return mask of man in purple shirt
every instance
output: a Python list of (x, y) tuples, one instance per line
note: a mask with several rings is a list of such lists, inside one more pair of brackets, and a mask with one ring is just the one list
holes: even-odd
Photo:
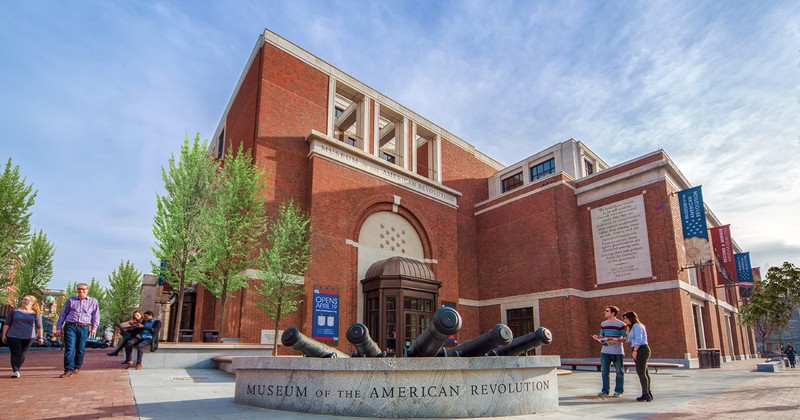
[(88, 284), (80, 283), (76, 286), (77, 294), (66, 301), (60, 314), (56, 328), (56, 335), (60, 335), (63, 329), (64, 351), (64, 373), (59, 377), (66, 378), (78, 374), (83, 362), (87, 337), (94, 335), (99, 325), (99, 305), (96, 299), (88, 296)]

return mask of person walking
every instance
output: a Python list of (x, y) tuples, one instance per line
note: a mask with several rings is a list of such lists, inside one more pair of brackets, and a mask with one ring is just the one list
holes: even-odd
[(796, 367), (797, 353), (793, 346), (792, 345), (788, 345), (785, 350), (785, 353), (789, 361), (791, 369)]
[(38, 344), (42, 346), (43, 340), (43, 332), (41, 311), (36, 298), (29, 295), (22, 298), (20, 307), (13, 309), (8, 313), (5, 324), (2, 329), (2, 341), (7, 343), (11, 354), (10, 359), (12, 371), (11, 378), (19, 378), (21, 368), (25, 361), (25, 357), (34, 340), (38, 340)]
[(126, 369), (134, 366), (132, 359), (132, 353), (134, 346), (137, 351), (137, 357), (135, 365), (135, 369), (139, 370), (142, 369), (142, 361), (144, 352), (147, 347), (151, 347), (151, 350), (157, 347), (157, 341), (158, 333), (161, 327), (161, 322), (157, 319), (155, 319), (152, 311), (146, 311), (142, 322), (138, 326), (142, 331), (137, 337), (127, 342), (125, 346), (125, 359)]
[(136, 310), (129, 321), (125, 321), (119, 325), (121, 332), (121, 338), (119, 343), (115, 349), (107, 353), (108, 356), (117, 356), (125, 347), (126, 343), (130, 340), (134, 339), (141, 333), (141, 329), (138, 325), (144, 317), (140, 310)]
[(602, 389), (597, 395), (601, 397), (609, 395), (610, 387), (610, 367), (613, 362), (615, 369), (615, 382), (614, 397), (622, 397), (624, 390), (624, 370), (623, 366), (624, 352), (622, 342), (626, 334), (626, 324), (616, 318), (619, 310), (616, 306), (607, 306), (604, 310), (603, 315), (605, 319), (601, 324), (600, 335), (593, 335), (593, 338), (602, 344), (601, 353), (601, 367)]
[(64, 373), (59, 377), (68, 378), (79, 373), (83, 362), (87, 338), (95, 334), (99, 325), (100, 314), (98, 301), (94, 298), (88, 296), (88, 285), (80, 282), (76, 287), (77, 295), (70, 298), (66, 301), (60, 314), (56, 327), (56, 335), (61, 335), (63, 329), (64, 359)]
[(641, 402), (649, 402), (653, 400), (653, 396), (650, 388), (651, 382), (649, 373), (649, 369), (647, 364), (651, 354), (648, 344), (646, 328), (640, 321), (637, 314), (633, 310), (623, 314), (622, 318), (627, 327), (628, 339), (630, 343), (632, 351), (632, 356), (634, 360), (642, 391), (642, 395), (635, 400)]

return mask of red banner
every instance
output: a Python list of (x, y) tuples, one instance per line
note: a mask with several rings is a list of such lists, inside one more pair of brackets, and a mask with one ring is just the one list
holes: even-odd
[(715, 255), (719, 265), (717, 268), (717, 280), (719, 285), (734, 283), (737, 281), (732, 241), (730, 233), (730, 225), (722, 225), (724, 226), (713, 227), (709, 229)]

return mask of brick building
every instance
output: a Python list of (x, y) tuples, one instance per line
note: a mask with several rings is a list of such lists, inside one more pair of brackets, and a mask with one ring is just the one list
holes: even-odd
[[(738, 289), (716, 286), (714, 266), (690, 266), (686, 258), (676, 192), (691, 186), (664, 151), (659, 150), (611, 167), (578, 140), (568, 140), (505, 167), (460, 138), (268, 30), (260, 36), (225, 111), (211, 146), (213, 155), (242, 144), (269, 176), (266, 204), (271, 214), (290, 197), (300, 204), (313, 223), (312, 249), (313, 261), (303, 280), (307, 298), (300, 310), (282, 320), (282, 328), (294, 325), (309, 336), (324, 318), (315, 311), (315, 293), (329, 293), (337, 299), (333, 345), (349, 352), (352, 346), (341, 336), (352, 322), (365, 322), (382, 348), (399, 351), (419, 334), (434, 310), (443, 305), (455, 306), (465, 321), (458, 342), (476, 337), (498, 323), (507, 323), (518, 336), (543, 325), (553, 332), (555, 343), (539, 350), (542, 354), (560, 354), (564, 359), (597, 357), (599, 350), (590, 336), (598, 332), (604, 306), (612, 304), (638, 313), (648, 328), (654, 359), (685, 362), (696, 367), (699, 348), (719, 348), (724, 360), (748, 357), (755, 352), (752, 333), (738, 325)], [(250, 288), (239, 291), (228, 306), (222, 337), (237, 337), (243, 342), (260, 342), (273, 323), (255, 306), (256, 292)], [(195, 342), (212, 326), (217, 303), (200, 286), (181, 329), (193, 329)], [(710, 210), (706, 209), (709, 227), (721, 224)]]

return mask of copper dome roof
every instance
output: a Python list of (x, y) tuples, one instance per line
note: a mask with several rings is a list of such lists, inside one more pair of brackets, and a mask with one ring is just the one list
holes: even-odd
[(436, 278), (430, 268), (423, 263), (412, 259), (396, 256), (383, 260), (379, 261), (371, 265), (367, 271), (365, 279), (371, 279), (379, 277), (398, 277), (411, 278), (423, 280), (436, 281)]

